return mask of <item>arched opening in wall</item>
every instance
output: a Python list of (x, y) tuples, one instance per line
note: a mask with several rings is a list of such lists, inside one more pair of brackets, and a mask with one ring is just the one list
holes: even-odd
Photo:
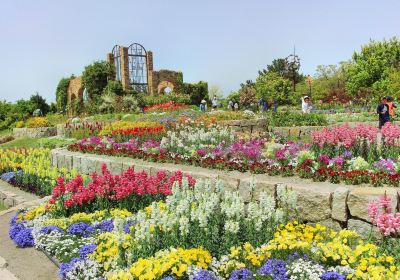
[(160, 94), (170, 94), (174, 89), (174, 84), (168, 81), (163, 81), (161, 82), (160, 82), (157, 88), (157, 93)]
[(163, 94), (169, 95), (168, 94), (172, 93), (172, 88), (168, 87), (166, 87), (165, 89), (164, 87)]

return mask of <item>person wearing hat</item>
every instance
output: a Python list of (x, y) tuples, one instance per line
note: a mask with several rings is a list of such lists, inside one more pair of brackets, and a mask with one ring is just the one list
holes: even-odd
[(302, 112), (305, 113), (311, 113), (312, 107), (310, 99), (310, 97), (306, 95), (305, 96), (301, 98), (302, 104)]
[(207, 102), (203, 99), (200, 104), (200, 111), (204, 113), (205, 111), (206, 113), (207, 107)]

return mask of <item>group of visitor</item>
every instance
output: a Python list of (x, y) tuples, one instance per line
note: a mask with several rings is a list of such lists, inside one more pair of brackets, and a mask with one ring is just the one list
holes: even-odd
[(389, 96), (387, 97), (383, 97), (381, 98), (381, 102), (377, 107), (377, 113), (379, 116), (379, 128), (382, 128), (385, 124), (386, 123), (394, 120), (395, 114), (394, 109), (398, 107), (393, 103), (393, 98)]
[(229, 100), (228, 105), (228, 110), (234, 111), (238, 111), (239, 109), (239, 105), (236, 101), (235, 103), (231, 100)]

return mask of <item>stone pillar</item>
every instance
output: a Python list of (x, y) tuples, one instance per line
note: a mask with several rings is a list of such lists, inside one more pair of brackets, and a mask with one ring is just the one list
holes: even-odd
[(120, 58), (121, 66), (120, 64), (121, 82), (124, 90), (130, 88), (129, 69), (129, 68), (128, 47), (122, 47), (121, 45), (120, 50)]
[(107, 62), (108, 62), (113, 65), (114, 65), (114, 57), (113, 53), (107, 53)]
[(148, 90), (148, 94), (153, 95), (154, 95), (153, 78), (153, 55), (151, 51), (147, 51), (146, 57), (147, 69), (147, 76)]

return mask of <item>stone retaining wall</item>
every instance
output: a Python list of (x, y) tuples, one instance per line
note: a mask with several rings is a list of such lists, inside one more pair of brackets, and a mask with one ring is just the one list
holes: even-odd
[(41, 127), (37, 128), (14, 128), (13, 131), (13, 136), (17, 138), (21, 137), (34, 138), (39, 138), (53, 136), (57, 135), (57, 128), (55, 127)]
[[(233, 171), (227, 172), (190, 166), (165, 163), (153, 163), (135, 159), (87, 154), (67, 151), (66, 149), (53, 149), (52, 154), (52, 164), (57, 167), (74, 168), (83, 173), (88, 174), (95, 171), (99, 172), (101, 164), (106, 164), (113, 173), (119, 173), (131, 166), (137, 171), (144, 171), (154, 174), (162, 169), (171, 172), (180, 170), (197, 178), (203, 178), (220, 179), (224, 182), (226, 190), (239, 191), (245, 200), (258, 199), (260, 193), (264, 191), (276, 197), (276, 187), (285, 186), (292, 188), (297, 195), (297, 208), (301, 221), (313, 223), (317, 222), (335, 229), (347, 228), (355, 230), (364, 235), (368, 234), (371, 228), (367, 208), (369, 200), (377, 199), (386, 192), (392, 198), (392, 205), (395, 210), (400, 208), (400, 199), (398, 190), (394, 188), (375, 188), (363, 186), (351, 186), (319, 182), (318, 183), (293, 177), (289, 178), (276, 176), (273, 177), (261, 174), (255, 175)], [(253, 177), (257, 180), (255, 189), (249, 188)], [(372, 229), (377, 232), (376, 228)]]
[(0, 200), (4, 206), (8, 208), (16, 206), (21, 204), (25, 202), (26, 201), (23, 197), (19, 196), (13, 192), (0, 189)]

